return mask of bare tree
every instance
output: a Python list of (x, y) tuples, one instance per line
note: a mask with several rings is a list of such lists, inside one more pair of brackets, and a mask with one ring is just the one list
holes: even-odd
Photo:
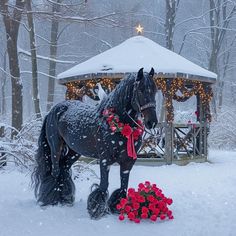
[(40, 104), (39, 100), (38, 81), (38, 74), (37, 57), (36, 42), (35, 37), (35, 33), (33, 17), (31, 3), (32, 0), (28, 0), (26, 1), (27, 15), (29, 29), (30, 43), (31, 58), (32, 70), (32, 92), (33, 98), (34, 108), (36, 115), (37, 118), (41, 118)]
[[(20, 78), (20, 71), (18, 57), (17, 43), (18, 37), (19, 28), (22, 17), (22, 12), (25, 6), (25, 0), (16, 0), (12, 12), (9, 9), (8, 0), (0, 0), (0, 11), (3, 17), (5, 27), (7, 42), (7, 49), (9, 61), (9, 68), (11, 77), (12, 93), (12, 125), (16, 130), (20, 130), (22, 126), (23, 118), (22, 110), (23, 112), (22, 103), (23, 98), (22, 95), (22, 82)], [(16, 135), (16, 131), (12, 131), (12, 137)]]
[(0, 113), (1, 115), (5, 115), (6, 111), (6, 96), (5, 91), (7, 75), (6, 73), (7, 67), (7, 52), (6, 49), (2, 56), (3, 60), (1, 61), (3, 61), (3, 65), (2, 65), (3, 67), (1, 73), (0, 72), (1, 76), (0, 91), (1, 91), (0, 94)]
[[(48, 88), (47, 109), (47, 111), (49, 111), (53, 105), (54, 96), (55, 86), (56, 67), (56, 63), (55, 61), (57, 54), (57, 46), (58, 36), (59, 24), (59, 20), (55, 18), (53, 18), (51, 22), (51, 31), (50, 50), (50, 59), (54, 59), (55, 60), (50, 60), (49, 65), (49, 69)], [(52, 13), (54, 14), (60, 12), (61, 5), (62, 0), (58, 0), (55, 2), (53, 2), (52, 7)]]
[[(227, 9), (229, 2), (228, 0), (209, 0), (210, 8), (210, 13), (209, 15), (210, 19), (211, 41), (211, 53), (209, 63), (209, 70), (214, 71), (212, 72), (218, 73), (218, 70), (217, 57), (219, 53), (222, 48), (229, 24), (232, 18), (236, 12), (236, 5), (234, 5), (231, 9)], [(229, 10), (229, 11), (227, 15), (227, 10)]]
[(178, 8), (180, 0), (166, 0), (166, 14), (165, 27), (166, 43), (166, 47), (171, 50), (174, 50), (173, 41), (174, 31), (176, 19), (176, 15)]
[[(231, 3), (231, 1), (225, 0), (209, 0), (210, 10), (210, 15), (209, 13), (210, 20), (211, 42), (211, 49), (209, 63), (209, 70), (213, 71), (219, 75), (219, 77), (216, 90), (215, 91), (219, 109), (221, 108), (223, 100), (223, 93), (224, 83), (222, 80), (226, 75), (226, 68), (227, 70), (230, 54), (230, 50), (225, 50), (226, 42), (227, 44), (226, 36), (229, 29), (230, 22), (235, 15), (236, 11), (236, 4), (229, 6)], [(224, 64), (222, 72), (219, 70), (220, 59)], [(223, 61), (219, 56), (221, 52), (222, 56), (224, 59)], [(235, 35), (231, 45), (232, 46), (235, 40)], [(222, 53), (222, 49), (224, 52)]]
[[(236, 13), (236, 2), (229, 0), (207, 0), (208, 7), (204, 2), (202, 11), (200, 15), (198, 16), (187, 18), (182, 21), (184, 23), (191, 22), (195, 22), (195, 26), (185, 32), (180, 48), (179, 53), (180, 55), (186, 42), (193, 45), (199, 44), (196, 42), (200, 42), (199, 52), (198, 53), (201, 57), (201, 63), (205, 65), (209, 70), (214, 72), (218, 75), (218, 79), (214, 91), (214, 97), (212, 105), (215, 112), (222, 107), (223, 101), (223, 91), (225, 83), (224, 82), (228, 75), (229, 77), (229, 67), (231, 67), (230, 70), (232, 70), (232, 66), (233, 65), (229, 66), (230, 61), (234, 52), (233, 49), (235, 45), (236, 38), (235, 27), (233, 23)], [(182, 24), (178, 22), (175, 26)]]
[[(166, 48), (168, 48), (170, 50), (174, 51), (174, 46), (173, 42), (174, 32), (176, 20), (176, 15), (180, 0), (166, 0), (166, 5), (165, 20), (165, 24), (164, 26), (165, 30)], [(164, 121), (165, 117), (165, 100), (163, 97), (161, 110), (160, 117), (160, 121)]]
[[(7, 75), (6, 76), (7, 59), (7, 54), (6, 49), (3, 55), (2, 54), (3, 62), (3, 69), (1, 77), (0, 90), (0, 114), (3, 118), (5, 116), (6, 112), (6, 96), (5, 91)], [(2, 125), (0, 125), (0, 137), (3, 137), (5, 132), (5, 127)]]

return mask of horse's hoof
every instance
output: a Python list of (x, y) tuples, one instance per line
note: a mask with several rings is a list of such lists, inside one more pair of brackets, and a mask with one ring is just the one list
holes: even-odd
[(113, 214), (117, 214), (121, 213), (117, 210), (117, 205), (119, 204), (121, 199), (124, 198), (126, 198), (126, 191), (122, 189), (118, 189), (114, 191), (110, 197), (107, 204), (108, 206), (109, 212)]
[(89, 195), (87, 203), (87, 209), (89, 214), (92, 220), (93, 219), (98, 219), (105, 215), (107, 212), (107, 207), (106, 200), (107, 202), (108, 193), (103, 191), (98, 188), (95, 190)]
[(74, 201), (61, 201), (60, 204), (61, 202), (61, 206), (72, 207), (74, 206)]
[(73, 206), (74, 204), (75, 199), (74, 196), (61, 196), (60, 203), (62, 206)]

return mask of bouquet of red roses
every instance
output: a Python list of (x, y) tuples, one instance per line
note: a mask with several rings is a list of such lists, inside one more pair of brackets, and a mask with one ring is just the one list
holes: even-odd
[(119, 219), (123, 221), (127, 215), (129, 220), (133, 221), (139, 224), (141, 219), (149, 219), (152, 221), (156, 221), (159, 217), (161, 221), (167, 219), (165, 218), (173, 219), (172, 211), (168, 209), (168, 205), (171, 205), (173, 201), (171, 198), (167, 198), (162, 192), (162, 190), (157, 187), (156, 184), (151, 184), (148, 180), (144, 183), (140, 183), (138, 186), (138, 191), (135, 191), (135, 189), (131, 188), (128, 189), (128, 193), (126, 198), (122, 198), (116, 208), (120, 211)]

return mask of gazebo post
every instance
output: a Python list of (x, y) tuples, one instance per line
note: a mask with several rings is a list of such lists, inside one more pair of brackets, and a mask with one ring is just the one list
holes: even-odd
[(202, 153), (202, 147), (201, 143), (202, 137), (202, 131), (201, 133), (202, 127), (202, 115), (203, 117), (202, 110), (202, 106), (200, 96), (198, 92), (196, 96), (197, 102), (197, 122), (199, 122), (200, 126), (200, 131), (196, 139), (196, 145), (199, 151), (200, 156)]
[(197, 120), (200, 124), (200, 130), (199, 134), (197, 138), (197, 146), (199, 150), (201, 156), (204, 157), (205, 161), (207, 161), (207, 152), (208, 154), (207, 147), (207, 127), (206, 110), (203, 106), (204, 106), (201, 100), (199, 92), (196, 96), (197, 100), (197, 111), (198, 117), (197, 115)]
[(174, 146), (173, 139), (173, 123), (171, 122), (165, 122), (164, 128), (165, 134), (165, 150), (164, 157), (166, 161), (166, 164), (172, 164), (173, 160), (173, 150)]
[[(174, 141), (174, 128), (173, 123), (171, 118), (172, 114), (169, 114), (169, 110), (168, 112), (166, 108), (165, 111), (165, 123), (164, 127), (165, 135), (165, 150), (164, 157), (166, 161), (166, 164), (172, 164), (173, 160)], [(165, 106), (165, 108), (169, 107), (173, 107), (173, 99), (170, 92), (171, 88), (172, 79), (168, 79), (167, 81), (166, 88), (168, 92), (163, 96), (165, 100), (164, 102)]]

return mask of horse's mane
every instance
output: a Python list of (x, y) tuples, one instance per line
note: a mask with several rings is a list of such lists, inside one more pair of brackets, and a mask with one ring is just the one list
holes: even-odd
[(136, 77), (136, 74), (128, 74), (117, 86), (105, 99), (103, 99), (98, 108), (99, 113), (100, 112), (107, 108), (114, 108), (119, 111), (120, 110), (124, 109), (129, 101), (131, 101), (132, 96), (133, 92), (133, 88)]

